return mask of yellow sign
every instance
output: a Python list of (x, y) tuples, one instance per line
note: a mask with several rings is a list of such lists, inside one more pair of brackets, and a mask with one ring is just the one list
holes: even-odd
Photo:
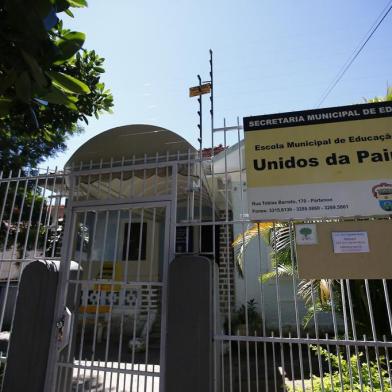
[(211, 92), (211, 83), (206, 83), (199, 86), (195, 86), (190, 88), (189, 91), (189, 97), (199, 96), (205, 94), (207, 94)]
[(320, 217), (385, 215), (392, 213), (392, 102), (344, 107), (244, 118), (246, 163), (249, 210), (251, 218), (257, 220), (282, 219), (302, 219)]

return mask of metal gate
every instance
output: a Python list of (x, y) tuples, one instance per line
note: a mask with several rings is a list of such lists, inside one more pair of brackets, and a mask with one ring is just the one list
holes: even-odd
[(70, 341), (67, 347), (67, 352), (60, 355), (57, 372), (57, 385), (54, 390), (62, 391), (63, 381), (68, 379), (68, 373), (72, 373), (73, 383), (76, 388), (106, 390), (114, 388), (119, 391), (134, 390), (152, 390), (159, 391), (159, 381), (162, 373), (161, 368), (164, 361), (164, 327), (165, 315), (161, 313), (165, 308), (165, 298), (164, 294), (169, 253), (169, 232), (170, 204), (157, 202), (132, 204), (97, 206), (73, 208), (68, 258), (77, 262), (77, 271), (68, 278), (67, 285), (69, 306), (73, 309)]
[[(175, 184), (172, 167), (168, 164), (160, 165), (137, 164), (95, 169), (90, 167), (85, 170), (73, 170), (69, 182), (70, 191), (66, 213), (69, 217), (64, 230), (63, 260), (60, 272), (61, 282), (58, 297), (58, 314), (56, 319), (60, 321), (64, 307), (71, 310), (72, 314), (69, 339), (66, 349), (60, 352), (53, 346), (49, 363), (56, 363), (52, 377), (47, 380), (47, 391), (62, 391), (70, 385), (77, 390), (160, 391), (164, 374), (166, 305), (166, 285), (168, 260), (172, 257), (170, 223), (173, 218), (171, 206)], [(76, 262), (76, 269), (71, 266)]]
[[(221, 151), (213, 157), (211, 177), (215, 178), (212, 196), (215, 212), (213, 225), (220, 229), (219, 284), (219, 295), (217, 299), (221, 315), (216, 318), (214, 335), (216, 344), (215, 377), (215, 387), (216, 391), (370, 391), (392, 391), (391, 365), (390, 361), (392, 344), (391, 281), (386, 279), (300, 279), (298, 275), (298, 260), (295, 239), (295, 225), (302, 222), (270, 223), (250, 221), (247, 211), (247, 190), (244, 157), (243, 132), (239, 122), (233, 127), (224, 126), (213, 130), (212, 145), (221, 144)], [(354, 218), (352, 222), (376, 222), (381, 219), (387, 226), (392, 224), (389, 216), (374, 218)], [(319, 225), (348, 221), (339, 217), (338, 212), (335, 219), (313, 221)], [(386, 242), (392, 240), (384, 233)]]
[(164, 374), (166, 305), (166, 280), (168, 262), (173, 256), (173, 226), (176, 184), (172, 163), (139, 164), (134, 158), (132, 165), (89, 167), (64, 173), (56, 171), (19, 173), (0, 179), (1, 207), (1, 314), (2, 372), (7, 359), (8, 342), (12, 335), (12, 328), (19, 282), (24, 266), (37, 259), (60, 260), (60, 278), (51, 349), (49, 353), (47, 377), (45, 391), (102, 391), (113, 390), (162, 391), (162, 379)]
[[(80, 165), (67, 172), (34, 171), (1, 176), (0, 182), (0, 232), (1, 258), (0, 268), (1, 332), (0, 339), (3, 369), (7, 358), (8, 331), (12, 331), (14, 305), (23, 266), (37, 258), (61, 260), (61, 281), (55, 320), (59, 324), (53, 328), (53, 346), (47, 363), (54, 366), (48, 373), (47, 391), (85, 390), (146, 391), (163, 391), (165, 332), (166, 267), (175, 255), (186, 253), (204, 254), (215, 263), (214, 324), (212, 335), (215, 343), (214, 368), (214, 391), (392, 391), (390, 358), (392, 343), (391, 284), (389, 280), (299, 280), (293, 228), (296, 222), (265, 224), (250, 221), (247, 215), (246, 180), (241, 126), (214, 129), (211, 145), (220, 147), (206, 150), (201, 155), (192, 151), (170, 155)], [(57, 336), (61, 331), (64, 306), (72, 311), (70, 339), (64, 350), (59, 350)]]

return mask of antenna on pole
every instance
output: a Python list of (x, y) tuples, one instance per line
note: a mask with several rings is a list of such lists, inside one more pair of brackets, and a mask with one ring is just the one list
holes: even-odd
[(207, 81), (202, 81), (201, 76), (197, 74), (198, 81), (198, 85), (193, 87), (189, 88), (189, 96), (192, 97), (198, 96), (199, 108), (198, 112), (199, 120), (198, 129), (199, 127), (199, 135), (198, 139), (200, 151), (200, 155), (202, 155), (203, 139), (203, 135), (202, 112), (202, 95), (210, 93), (211, 109), (210, 108), (211, 120), (211, 125), (213, 130), (213, 95), (212, 82), (213, 72), (212, 65), (213, 67), (212, 58), (212, 50), (210, 50), (210, 74), (211, 80)]
[(213, 52), (210, 48), (209, 52), (210, 54), (210, 61), (209, 59), (210, 67), (210, 82), (211, 86), (210, 95), (210, 107), (211, 127), (211, 132), (213, 132), (214, 128), (214, 92), (213, 73)]
[[(202, 130), (202, 94), (200, 94), (198, 98), (199, 105), (199, 109), (197, 113), (198, 113), (199, 117), (199, 122), (198, 126), (199, 130), (199, 137), (198, 139), (200, 147), (200, 156), (202, 153), (202, 135), (203, 137)], [(202, 81), (200, 75), (197, 75), (197, 76), (199, 83), (199, 91), (201, 91), (202, 83)]]

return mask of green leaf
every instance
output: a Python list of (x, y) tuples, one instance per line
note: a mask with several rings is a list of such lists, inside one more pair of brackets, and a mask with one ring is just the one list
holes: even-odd
[(33, 57), (22, 49), (21, 52), (24, 59), (29, 66), (33, 77), (36, 82), (37, 82), (38, 86), (42, 88), (48, 85), (47, 79), (46, 78), (41, 68), (35, 58)]
[(94, 67), (94, 70), (99, 73), (104, 73), (105, 71), (105, 69), (101, 67)]
[(69, 2), (70, 6), (80, 8), (86, 7), (88, 6), (87, 1), (83, 0), (68, 0), (68, 4)]
[(10, 110), (13, 105), (13, 101), (11, 99), (5, 98), (0, 97), (0, 118), (4, 118), (5, 117), (9, 114)]
[(42, 99), (50, 103), (55, 104), (66, 106), (69, 109), (77, 111), (77, 107), (74, 102), (71, 101), (67, 95), (63, 93), (60, 89), (54, 88), (52, 88), (48, 93), (40, 97), (40, 99)]
[(55, 64), (60, 64), (65, 62), (74, 56), (82, 47), (85, 41), (85, 34), (80, 32), (68, 32), (60, 39), (56, 43), (60, 53), (56, 59)]
[(260, 276), (260, 280), (263, 284), (264, 283), (276, 277), (276, 272), (274, 271), (270, 271), (272, 272), (265, 273)]
[(15, 87), (16, 94), (19, 99), (24, 102), (28, 103), (31, 99), (31, 83), (30, 78), (27, 72), (25, 71), (20, 74), (20, 75), (16, 82)]
[(69, 17), (74, 18), (74, 14), (68, 9), (67, 9), (64, 11)]
[(54, 84), (63, 89), (67, 92), (75, 94), (90, 94), (90, 89), (86, 84), (79, 80), (69, 75), (63, 73), (51, 71), (46, 71), (47, 75), (51, 78)]

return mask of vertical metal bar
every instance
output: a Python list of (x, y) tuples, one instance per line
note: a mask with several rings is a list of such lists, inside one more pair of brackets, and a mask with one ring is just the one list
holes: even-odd
[[(82, 175), (78, 175), (77, 178), (77, 186), (75, 192), (75, 200), (80, 200), (80, 188)], [(83, 162), (81, 161), (79, 165), (79, 170), (81, 171), (83, 168)]]
[[(275, 267), (275, 277), (276, 293), (278, 317), (278, 323), (279, 337), (283, 337), (282, 324), (282, 320), (280, 300), (280, 289), (279, 272), (278, 265), (276, 262)], [(284, 386), (285, 384), (285, 357), (284, 352), (283, 345), (284, 344), (280, 343), (280, 349), (282, 369), (282, 380)], [(273, 222), (273, 250), (275, 254), (277, 253), (276, 228), (276, 224), (277, 223)]]
[[(81, 287), (79, 284), (81, 269), (82, 260), (83, 246), (85, 239), (85, 231), (87, 216), (87, 211), (84, 211), (83, 216), (83, 226), (82, 235), (79, 248), (79, 259), (77, 275), (76, 279), (77, 283), (75, 283), (75, 289), (73, 301), (75, 308), (77, 308), (78, 304), (77, 302), (78, 296), (79, 287)], [(71, 349), (73, 346), (73, 339), (76, 338), (76, 334), (71, 336), (71, 340), (68, 346), (67, 359), (68, 364), (71, 360)], [(75, 323), (77, 326), (77, 320), (74, 319), (77, 317), (73, 317), (71, 323), (71, 331), (73, 331), (75, 327)], [(78, 368), (77, 373), (77, 383), (79, 382), (80, 368)], [(73, 363), (73, 358), (72, 361)]]
[[(370, 381), (370, 387), (372, 392), (374, 391), (374, 387), (371, 373), (370, 368), (371, 370), (371, 364), (370, 364), (368, 347), (369, 346), (365, 345), (365, 355), (367, 364), (369, 383)], [(366, 341), (367, 339), (366, 335), (363, 335), (363, 340)]]
[(48, 167), (46, 173), (45, 178), (45, 182), (43, 188), (42, 198), (38, 220), (37, 230), (35, 240), (34, 249), (34, 253), (33, 257), (36, 258), (37, 256), (37, 250), (40, 233), (42, 222), (43, 209), (45, 204), (46, 190), (47, 190), (49, 174), (49, 169)]
[[(336, 317), (335, 303), (333, 291), (333, 285), (329, 279), (328, 281), (328, 286), (330, 294), (331, 307), (333, 324), (334, 332), (334, 337), (336, 341), (338, 338), (338, 331)], [(344, 392), (344, 383), (343, 378), (342, 367), (340, 349), (339, 345), (336, 345), (336, 349), (338, 360), (338, 368), (339, 378), (341, 389), (342, 392)]]
[[(97, 193), (96, 198), (97, 200), (101, 200), (104, 199), (103, 195), (101, 195), (102, 181), (102, 174), (100, 171), (98, 175), (97, 188)], [(99, 164), (99, 168), (102, 169), (103, 167), (103, 160), (101, 157)]]
[[(262, 327), (262, 336), (267, 336), (266, 331), (265, 303), (263, 289), (263, 282), (261, 278), (259, 287), (260, 289), (260, 303), (261, 307)], [(264, 341), (263, 346), (264, 363), (265, 379), (265, 387), (268, 391), (268, 376), (267, 345)], [(262, 274), (263, 269), (262, 265), (261, 250), (261, 239), (260, 224), (257, 224), (258, 234), (258, 247), (260, 275)]]
[[(87, 320), (87, 315), (88, 297), (89, 287), (91, 283), (88, 283), (84, 288), (86, 294), (82, 296), (83, 305), (85, 309), (84, 309), (82, 322), (82, 326), (79, 351), (79, 361), (82, 361), (83, 352), (85, 336), (85, 331)], [(97, 228), (98, 212), (96, 211), (94, 215), (93, 231), (93, 235), (91, 245), (92, 251), (95, 247)], [(92, 278), (91, 274), (92, 272), (92, 263), (93, 265), (92, 256), (92, 252), (90, 252), (89, 258), (87, 262), (88, 270), (86, 279), (90, 282)], [(87, 360), (85, 357), (85, 371), (87, 367)]]
[[(148, 281), (150, 282), (150, 286), (148, 288), (148, 301), (147, 326), (146, 330), (147, 332), (146, 337), (145, 360), (145, 368), (147, 369), (149, 354), (149, 342), (150, 328), (151, 306), (152, 306), (151, 302), (152, 288), (151, 284), (152, 280), (153, 261), (155, 258), (155, 234), (156, 226), (155, 228), (156, 222), (156, 208), (153, 208), (152, 229), (151, 244), (152, 242), (149, 270), (149, 274)], [(147, 392), (147, 382), (145, 382), (145, 386), (144, 391)], [(159, 254), (157, 258), (157, 263), (159, 263)]]
[[(95, 312), (94, 321), (93, 339), (91, 348), (92, 352), (91, 361), (91, 372), (94, 365), (96, 350), (97, 337), (98, 327), (98, 320), (99, 308), (101, 303), (102, 287), (101, 283), (98, 285), (97, 300)], [(104, 232), (102, 247), (102, 252), (100, 256), (99, 274), (99, 278), (100, 282), (102, 281), (103, 277), (103, 269), (106, 250), (107, 240), (108, 227), (109, 215), (109, 210), (103, 211), (104, 215), (105, 213)], [(97, 370), (97, 380), (99, 379), (100, 371), (101, 370)], [(96, 390), (98, 387), (98, 381), (97, 383)], [(100, 368), (100, 360), (98, 365)], [(91, 392), (91, 384), (89, 391)]]
[[(137, 268), (136, 281), (140, 281), (140, 280), (141, 258), (143, 234), (143, 230), (144, 218), (145, 209), (141, 207), (140, 225), (139, 234), (138, 253), (137, 264)], [(142, 287), (139, 288), (140, 302), (140, 307), (143, 299), (142, 291)], [(137, 374), (137, 391), (139, 388), (139, 374)], [(135, 321), (138, 318), (140, 310), (138, 310), (135, 315)], [(146, 170), (144, 170), (144, 179), (143, 184), (145, 183), (146, 177)], [(145, 185), (143, 185), (143, 196), (145, 192)], [(146, 160), (146, 155), (145, 157), (145, 162)], [(139, 365), (139, 370), (140, 368), (140, 363)], [(135, 348), (134, 346), (133, 349)]]
[[(331, 385), (331, 391), (334, 392), (334, 385), (333, 376), (333, 372), (331, 364), (331, 355), (329, 345), (328, 343), (326, 346), (326, 349), (328, 353), (327, 359), (329, 372)], [(328, 341), (328, 334), (326, 334), (325, 337), (326, 341)]]
[(154, 184), (153, 191), (154, 196), (157, 196), (158, 194), (158, 184), (159, 172), (158, 168), (159, 156), (158, 151), (156, 154), (155, 161), (156, 165), (155, 170)]
[[(350, 284), (348, 280), (346, 280), (347, 295), (349, 303), (350, 319), (351, 317), (352, 327), (353, 337), (354, 341), (357, 341), (357, 337), (354, 312), (352, 301), (350, 286)], [(358, 374), (361, 391), (363, 392), (363, 385), (362, 378), (361, 365), (359, 359), (359, 354), (358, 347), (356, 344), (354, 347), (355, 354), (358, 359), (357, 364)], [(347, 361), (351, 361), (350, 357)]]
[(133, 155), (132, 158), (132, 171), (130, 187), (130, 197), (134, 197), (136, 196), (135, 193), (135, 177), (136, 179), (135, 171), (134, 167), (136, 158), (135, 159), (135, 155)]
[[(108, 198), (117, 196), (118, 197), (120, 195), (115, 195), (114, 192), (114, 190), (112, 190), (113, 174), (113, 173), (112, 169), (109, 173), (108, 186)], [(110, 168), (113, 168), (113, 159), (111, 156), (110, 161)]]
[(159, 392), (164, 392), (166, 364), (165, 361), (166, 334), (167, 316), (168, 269), (170, 261), (174, 258), (175, 250), (176, 228), (175, 224), (170, 224), (170, 222), (176, 222), (177, 212), (177, 181), (178, 169), (177, 164), (173, 164), (172, 169), (172, 193), (171, 191), (172, 200), (167, 209), (165, 207), (165, 228), (170, 228), (170, 230), (165, 230), (165, 236), (164, 240), (165, 248), (163, 258), (163, 267), (161, 296), (162, 300), (161, 311), (161, 328), (160, 351), (160, 377)]
[[(209, 64), (210, 62), (210, 81), (211, 85), (210, 96), (210, 110), (211, 128), (211, 135), (213, 135), (214, 125), (214, 84), (213, 65), (213, 52), (210, 48), (209, 52), (210, 56)], [(212, 148), (214, 148), (214, 143), (212, 143)]]
[[(290, 344), (289, 342), (290, 358), (291, 370), (292, 378), (292, 382), (293, 392), (295, 392), (296, 391), (295, 378), (294, 364), (293, 353), (293, 349), (291, 341)], [(289, 339), (291, 340), (291, 332), (289, 332)], [(300, 353), (299, 356), (300, 357), (301, 357)]]
[[(387, 366), (388, 378), (390, 389), (392, 392), (392, 384), (391, 369), (389, 357), (389, 352), (387, 347), (385, 347), (385, 361)], [(384, 334), (383, 336), (383, 341), (386, 342), (387, 342), (386, 336)]]
[[(198, 139), (200, 147), (200, 158), (201, 160), (202, 150), (203, 133), (202, 130), (202, 96), (201, 93), (198, 97), (199, 107), (198, 116), (199, 114), (199, 122), (198, 126), (199, 130), (199, 137)], [(202, 81), (200, 75), (197, 75), (197, 76), (199, 83), (199, 88), (201, 91)]]
[[(342, 301), (343, 314), (345, 333), (345, 340), (349, 340), (349, 330), (347, 317), (346, 302), (345, 293), (345, 289), (343, 281), (343, 279), (340, 279), (340, 285)], [(351, 353), (350, 346), (346, 344), (346, 350), (347, 362), (349, 370), (350, 380), (350, 386), (351, 390), (353, 390), (352, 379), (352, 371), (351, 362), (350, 357), (351, 359)]]
[[(313, 373), (312, 360), (311, 353), (310, 344), (307, 344), (307, 350), (309, 366), (309, 376), (311, 384), (311, 391), (314, 391), (313, 378)], [(307, 333), (306, 336), (307, 340), (309, 340), (309, 333)]]
[[(65, 177), (64, 174), (61, 178), (61, 186), (59, 192), (59, 194), (55, 194), (56, 201), (55, 206), (56, 204), (54, 219), (53, 219), (55, 223), (53, 229), (52, 227), (52, 232), (54, 233), (53, 237), (55, 238), (59, 225), (59, 212), (61, 205), (62, 196), (64, 191), (65, 183)], [(55, 253), (57, 244), (57, 241), (53, 240), (52, 251), (51, 253), (51, 257), (55, 257)], [(56, 191), (56, 187), (54, 185), (54, 191)]]
[[(237, 348), (238, 366), (238, 391), (241, 392), (242, 390), (242, 380), (241, 375), (242, 371), (241, 366), (241, 355), (240, 342), (238, 339), (237, 344)], [(239, 331), (237, 331), (237, 335), (239, 335)]]
[[(221, 387), (222, 385), (221, 391), (224, 392), (225, 390), (225, 374), (224, 357), (224, 342), (222, 339), (221, 344)], [(223, 330), (222, 333), (223, 335)]]
[[(47, 251), (47, 245), (49, 232), (51, 223), (52, 213), (52, 209), (53, 197), (51, 197), (50, 200), (49, 204), (49, 208), (46, 209), (45, 230), (45, 235), (43, 247), (43, 253), (44, 257), (46, 257)], [(54, 189), (56, 184), (56, 179), (58, 175), (57, 171), (57, 167), (56, 166), (55, 171), (53, 177), (53, 183), (52, 185)], [(51, 196), (53, 196), (53, 191), (51, 191)]]
[[(22, 262), (20, 270), (18, 274), (17, 283), (16, 298), (17, 298), (19, 291), (19, 287), (22, 274), (25, 264), (24, 259), (26, 258), (26, 254), (28, 245), (28, 241), (32, 222), (32, 216), (34, 208), (37, 191), (38, 181), (38, 177), (35, 181), (35, 186), (34, 184), (32, 203), (31, 203), (29, 216), (24, 245), (23, 247)], [(11, 322), (10, 333), (12, 334), (14, 318), (16, 309), (16, 302), (15, 302), (12, 313)], [(3, 306), (7, 306), (5, 301)], [(7, 348), (7, 358), (8, 356), (8, 346)], [(1, 224), (1, 219), (0, 222)]]
[(202, 226), (201, 224), (203, 220), (203, 206), (202, 202), (203, 190), (203, 183), (202, 178), (203, 174), (202, 170), (203, 162), (203, 152), (201, 148), (200, 152), (199, 173), (199, 224), (199, 253), (203, 253), (202, 244)]
[[(110, 342), (111, 326), (112, 322), (114, 290), (114, 282), (116, 278), (116, 264), (118, 249), (119, 230), (120, 226), (120, 221), (121, 209), (117, 210), (116, 228), (115, 230), (113, 262), (111, 281), (110, 290), (110, 301), (107, 328), (105, 352), (105, 368), (109, 367), (108, 366), (108, 361)], [(106, 386), (106, 376), (107, 372), (104, 373), (103, 385)], [(113, 362), (112, 365), (113, 368)]]
[[(65, 223), (62, 247), (61, 250), (61, 258), (59, 274), (58, 286), (57, 290), (54, 323), (61, 319), (66, 301), (68, 289), (67, 284), (69, 277), (71, 259), (71, 255), (73, 244), (73, 237), (75, 220), (72, 211), (72, 204), (73, 192), (75, 188), (75, 178), (72, 174), (70, 177), (70, 196), (65, 216), (67, 216)], [(59, 356), (57, 348), (56, 329), (54, 325), (51, 338), (51, 345), (48, 357), (48, 362), (46, 375), (44, 392), (52, 392), (54, 389), (57, 375), (58, 367), (57, 363)]]
[[(258, 368), (259, 370), (258, 357), (258, 342), (255, 341), (254, 343), (255, 357), (255, 374), (256, 388), (256, 392), (259, 392), (259, 375)], [(257, 334), (255, 331), (255, 336), (256, 338)]]
[[(91, 183), (91, 174), (88, 174), (87, 188), (86, 191), (86, 200), (90, 200)], [(90, 160), (89, 167), (90, 171), (93, 167), (93, 162), (94, 161)]]
[[(227, 288), (228, 322), (229, 336), (232, 333), (231, 328), (231, 290), (230, 271), (229, 248), (229, 239), (227, 234), (229, 233), (228, 214), (229, 216), (228, 199), (228, 181), (227, 158), (227, 152), (226, 129), (226, 119), (224, 119), (224, 156), (225, 178), (225, 216), (226, 244), (227, 256), (226, 260), (227, 274)], [(233, 390), (232, 367), (232, 344), (230, 339), (229, 342), (229, 370), (230, 392), (234, 391)]]
[[(213, 224), (212, 227), (214, 263), (214, 267), (216, 266), (216, 224), (215, 226), (216, 218), (215, 193), (215, 174), (214, 161), (215, 157), (214, 138), (214, 101), (213, 66), (213, 52), (210, 48), (209, 52), (210, 54), (210, 76), (211, 86), (210, 99), (211, 139), (211, 164), (212, 192), (212, 220)], [(213, 337), (217, 334), (218, 330), (217, 321), (217, 314), (219, 303), (219, 288), (217, 289), (218, 293), (213, 292), (213, 305), (214, 309), (213, 314)], [(217, 343), (214, 338), (213, 352), (214, 360), (214, 388), (216, 392), (218, 389), (218, 377), (217, 372), (218, 368), (217, 347)], [(213, 283), (217, 282), (218, 287), (219, 287), (219, 270), (216, 273), (216, 268), (213, 269)], [(214, 288), (216, 288), (215, 284)]]
[[(146, 177), (147, 173), (145, 168), (143, 169), (143, 173), (142, 190), (142, 196), (146, 196), (145, 192), (146, 190)], [(146, 165), (147, 161), (147, 154), (144, 154), (144, 162)]]
[(141, 210), (140, 224), (139, 235), (138, 254), (137, 267), (137, 271), (136, 280), (139, 281), (140, 281), (141, 260), (142, 252), (142, 248), (143, 232), (144, 216), (145, 210), (143, 207)]
[[(83, 287), (81, 284), (82, 298), (82, 305), (84, 308), (82, 319), (82, 327), (80, 336), (79, 359), (80, 364), (82, 361), (83, 352), (85, 336), (85, 331), (87, 319), (87, 315), (88, 297), (89, 287), (90, 283), (89, 283)], [(94, 216), (93, 229), (93, 235), (91, 239), (91, 245), (90, 249), (93, 250), (95, 248), (96, 234), (97, 228), (98, 212), (95, 211)], [(91, 276), (93, 260), (92, 259), (92, 250), (87, 260), (86, 259), (87, 269), (87, 276), (86, 278), (89, 282), (92, 278)], [(88, 178), (88, 183), (86, 193), (86, 200), (90, 199), (89, 198), (91, 181), (91, 176), (89, 173)], [(85, 368), (83, 376), (85, 379), (87, 363), (87, 358), (85, 358), (84, 363)], [(91, 160), (88, 168), (92, 169), (93, 162)], [(94, 212), (91, 210), (87, 212)], [(84, 295), (83, 290), (85, 293)], [(90, 238), (90, 232), (89, 235)]]
[[(290, 221), (289, 224), (290, 248), (290, 253), (292, 272), (293, 270), (292, 277), (292, 282), (294, 305), (295, 313), (297, 338), (301, 338), (301, 333), (299, 317), (297, 298), (297, 287), (298, 285), (296, 277), (297, 272), (296, 267), (295, 258), (296, 260), (296, 252), (294, 243), (293, 239), (294, 235), (294, 226), (293, 221)], [(301, 344), (298, 344), (299, 359), (300, 365), (301, 382), (303, 391), (305, 391), (304, 373), (303, 364), (302, 352), (302, 348)]]
[[(276, 376), (277, 368), (276, 358), (275, 347), (275, 343), (273, 342), (271, 343), (272, 347), (273, 367), (273, 368), (274, 388), (276, 392), (278, 391), (277, 386), (277, 374)], [(274, 338), (274, 333), (272, 330), (271, 335), (271, 337)], [(267, 364), (266, 365), (267, 367)]]
[[(126, 239), (125, 261), (124, 278), (124, 282), (128, 282), (128, 268), (130, 260), (129, 259), (129, 255), (131, 235), (132, 214), (133, 210), (129, 208), (128, 213), (128, 225)], [(132, 362), (131, 367), (133, 370), (134, 362), (134, 353), (136, 333), (136, 317), (134, 314), (133, 333), (132, 358)], [(119, 361), (120, 363), (121, 355), (121, 347), (119, 347)], [(124, 375), (124, 391), (125, 389), (125, 379), (126, 377)], [(130, 382), (134, 381), (133, 380), (133, 377), (132, 375)], [(138, 311), (134, 308), (134, 312)], [(120, 325), (123, 325), (123, 320), (122, 318), (122, 324)]]
[[(188, 151), (187, 172), (187, 203), (186, 216), (186, 220), (189, 222), (191, 215), (193, 218), (193, 209), (191, 212), (191, 192), (193, 195), (193, 187), (191, 184), (191, 167), (190, 163), (191, 157), (191, 152), (189, 148)], [(193, 227), (186, 226), (186, 251), (188, 254), (189, 250), (189, 248), (190, 230), (194, 228)]]
[(389, 297), (388, 289), (386, 279), (382, 279), (384, 292), (385, 299), (387, 310), (389, 324), (391, 336), (392, 338), (392, 318), (391, 307)]
[[(373, 312), (372, 304), (370, 295), (370, 291), (368, 282), (368, 278), (364, 280), (365, 284), (365, 288), (368, 305), (369, 314), (370, 318), (372, 333), (374, 342), (375, 341), (377, 341), (377, 336), (375, 322)], [(382, 374), (381, 369), (380, 359), (378, 346), (375, 346), (375, 350), (377, 366), (379, 375), (381, 390), (382, 391), (384, 391), (384, 386)]]
[[(241, 217), (245, 216), (244, 215), (244, 200), (243, 189), (242, 166), (242, 161), (240, 133), (239, 119), (237, 116), (237, 138), (239, 158), (239, 169), (240, 191)], [(249, 325), (248, 302), (248, 284), (247, 280), (248, 278), (246, 256), (246, 248), (244, 248), (243, 253), (244, 288), (245, 300), (245, 318), (246, 334), (248, 335), (253, 331), (249, 331)], [(250, 362), (249, 347), (249, 343), (247, 340), (246, 345), (247, 373), (248, 392), (250, 392), (251, 381), (250, 376)], [(243, 222), (241, 223), (242, 235), (243, 243), (245, 243), (245, 235), (244, 237), (245, 227)]]
[[(312, 304), (314, 311), (313, 317), (314, 319), (315, 329), (315, 333), (316, 339), (319, 339), (318, 321), (317, 318), (317, 310), (314, 292), (313, 282), (311, 279), (311, 296)], [(318, 364), (320, 373), (320, 377), (321, 387), (324, 392), (324, 385), (323, 378), (324, 380), (323, 369), (321, 359), (320, 345), (318, 344), (316, 345), (317, 349), (318, 359)]]
[[(173, 189), (171, 188), (170, 179), (170, 169), (169, 165), (167, 166), (166, 167), (166, 194), (170, 194), (171, 193)], [(166, 162), (169, 162), (170, 156), (169, 157), (169, 153), (167, 150), (166, 157)], [(178, 193), (172, 193), (172, 197)], [(172, 167), (172, 172), (174, 169), (174, 167)], [(173, 177), (173, 171), (172, 173), (172, 179)]]
[[(117, 360), (119, 369), (121, 367), (121, 360), (123, 343), (124, 325), (124, 311), (121, 311), (120, 329), (119, 334), (118, 355)], [(121, 305), (123, 301), (125, 306), (126, 287), (125, 285), (127, 281), (127, 274), (123, 273), (122, 280), (122, 285), (120, 286), (119, 299), (119, 304)], [(122, 168), (120, 176), (119, 197), (121, 197), (122, 193), (124, 178), (124, 172), (123, 168), (125, 159), (123, 155), (121, 162), (121, 166)], [(116, 391), (120, 390), (119, 389), (120, 379), (120, 374), (118, 374), (116, 380)], [(124, 261), (126, 265), (128, 263), (123, 260), (123, 255), (120, 249), (120, 264)], [(129, 245), (128, 247), (129, 236), (128, 235), (126, 245), (126, 252), (128, 252)], [(124, 372), (123, 378), (125, 383), (126, 376), (128, 375)], [(124, 235), (125, 233), (125, 225), (124, 227)], [(126, 364), (124, 364), (124, 368), (126, 368)], [(124, 242), (122, 245), (124, 246)]]

